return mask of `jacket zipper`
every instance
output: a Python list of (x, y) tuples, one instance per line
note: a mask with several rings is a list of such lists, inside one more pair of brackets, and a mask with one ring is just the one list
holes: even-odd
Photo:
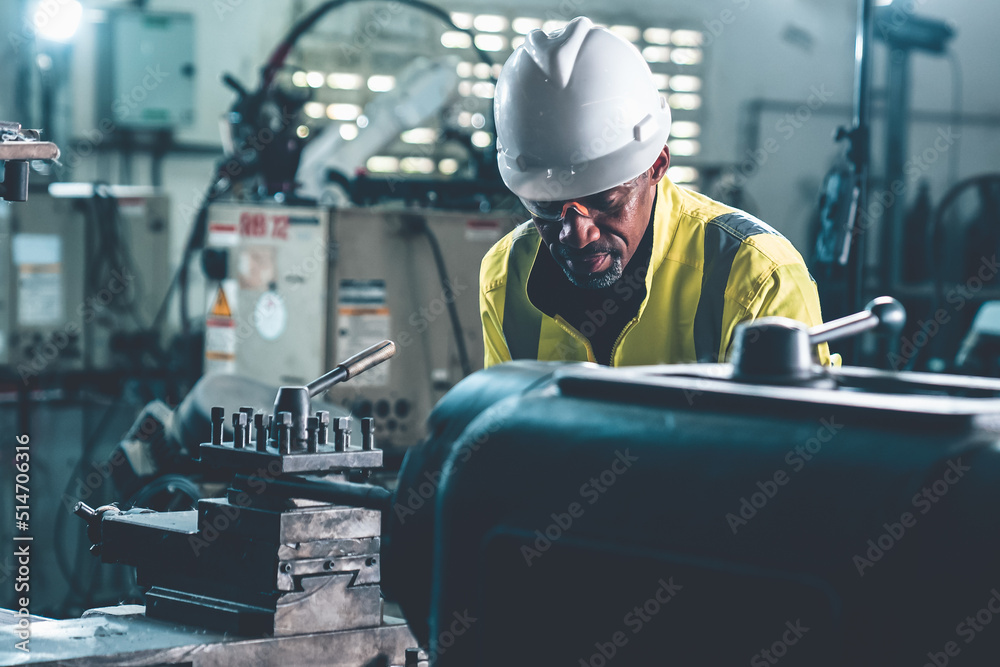
[(597, 363), (596, 358), (589, 340), (580, 333), (564, 319), (560, 315), (556, 315), (554, 319), (560, 327), (564, 329), (568, 334), (579, 342), (583, 343), (588, 355), (588, 362)]
[(611, 365), (614, 366), (615, 355), (620, 344), (627, 333), (638, 321), (638, 317), (635, 317), (627, 323), (611, 348), (610, 359)]

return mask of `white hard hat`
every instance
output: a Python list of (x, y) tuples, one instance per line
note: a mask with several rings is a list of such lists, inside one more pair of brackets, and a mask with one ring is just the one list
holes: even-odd
[(647, 63), (633, 45), (609, 31), (595, 26), (587, 17), (577, 17), (562, 29), (549, 34), (537, 29), (531, 32), (505, 63), (497, 83), (494, 102), (499, 169), (505, 185), (522, 199), (547, 201), (571, 199), (598, 193), (633, 179), (652, 166), (669, 136), (671, 114), (664, 98), (659, 94)]

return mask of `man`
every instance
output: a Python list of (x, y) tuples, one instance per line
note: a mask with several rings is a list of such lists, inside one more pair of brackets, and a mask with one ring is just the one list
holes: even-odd
[[(755, 217), (674, 185), (668, 180), (670, 111), (656, 87), (647, 64), (632, 44), (580, 17), (552, 35), (534, 30), (506, 62), (498, 81), (495, 98), (499, 167), (505, 183), (521, 200), (532, 217), (496, 244), (481, 262), (480, 291), (487, 366), (514, 359), (591, 361), (613, 366), (726, 360), (737, 323), (776, 314), (814, 325), (822, 321), (817, 291), (799, 254), (785, 238)], [(826, 344), (816, 348), (820, 363), (831, 363)]]

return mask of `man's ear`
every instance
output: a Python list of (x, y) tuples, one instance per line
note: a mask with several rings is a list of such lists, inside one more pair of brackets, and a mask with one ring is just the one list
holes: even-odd
[(670, 155), (668, 146), (664, 145), (658, 157), (650, 169), (650, 176), (651, 184), (658, 184), (666, 173), (670, 163)]

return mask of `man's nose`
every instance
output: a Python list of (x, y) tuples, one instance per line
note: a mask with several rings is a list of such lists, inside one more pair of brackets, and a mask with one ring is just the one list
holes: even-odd
[(580, 215), (576, 210), (571, 208), (566, 213), (559, 235), (559, 241), (564, 245), (574, 248), (581, 249), (600, 239), (600, 231), (591, 218)]

